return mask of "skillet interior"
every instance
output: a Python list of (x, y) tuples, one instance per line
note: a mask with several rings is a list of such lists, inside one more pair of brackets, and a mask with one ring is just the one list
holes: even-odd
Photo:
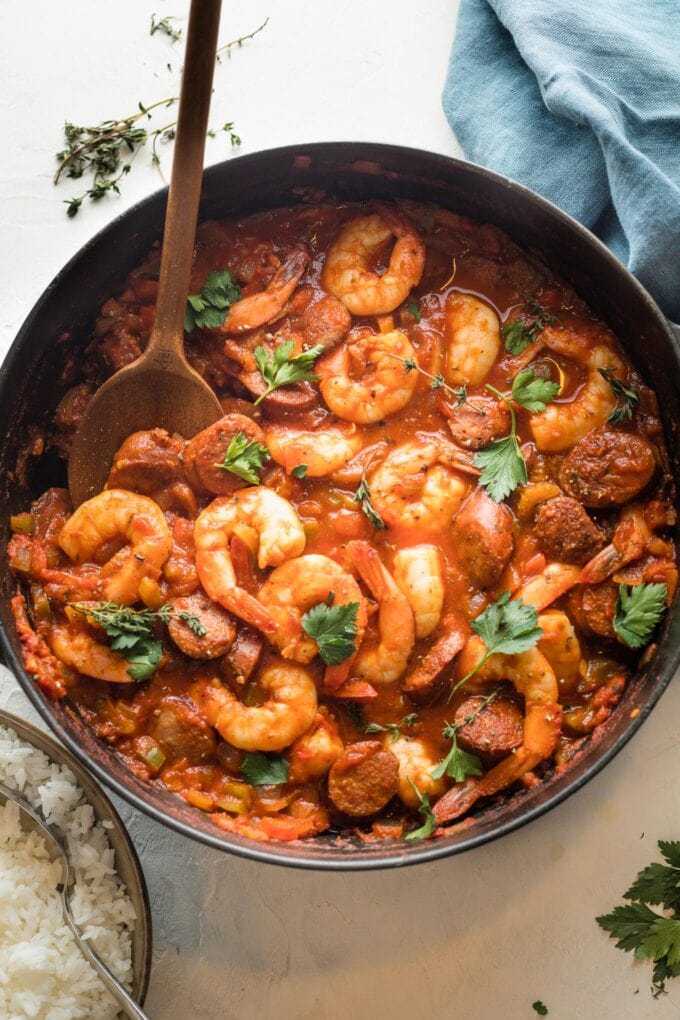
[[(518, 244), (547, 263), (556, 275), (565, 278), (620, 338), (628, 353), (659, 397), (674, 478), (680, 481), (680, 356), (678, 342), (652, 299), (589, 232), (537, 195), (477, 166), (417, 150), (366, 143), (322, 143), (274, 150), (232, 160), (205, 171), (200, 219), (221, 218), (321, 197), (353, 200), (402, 196), (435, 203), (504, 229)], [(205, 815), (163, 789), (143, 782), (126, 769), (113, 751), (95, 738), (66, 700), (54, 706), (21, 667), (20, 647), (8, 602), (15, 587), (5, 562), (7, 512), (1, 521), (0, 615), (4, 653), (29, 698), (62, 740), (103, 781), (136, 806), (183, 833), (215, 847), (260, 860), (303, 867), (355, 869), (404, 865), (459, 852), (508, 832), (550, 808), (580, 787), (611, 759), (640, 726), (671, 679), (680, 658), (680, 611), (677, 598), (665, 621), (660, 646), (651, 663), (629, 684), (619, 708), (562, 776), (488, 807), (444, 837), (422, 843), (366, 843), (326, 834), (304, 844), (256, 843), (216, 828)], [(9, 513), (22, 509), (49, 485), (66, 483), (63, 465), (50, 455), (38, 458), (24, 487), (15, 478), (16, 459), (34, 424), (48, 422), (63, 392), (56, 385), (67, 349), (76, 354), (83, 350), (102, 302), (121, 287), (130, 269), (137, 265), (162, 231), (166, 191), (161, 191), (135, 206), (104, 229), (69, 262), (39, 300), (20, 331), (0, 373), (0, 490)]]

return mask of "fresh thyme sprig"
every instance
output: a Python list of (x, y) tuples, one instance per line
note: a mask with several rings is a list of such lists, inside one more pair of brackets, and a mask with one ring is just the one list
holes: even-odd
[(217, 63), (221, 63), (222, 55), (226, 55), (229, 59), (231, 56), (231, 50), (235, 48), (241, 48), (245, 42), (252, 39), (264, 30), (269, 21), (268, 16), (261, 25), (252, 32), (236, 39), (218, 48), (216, 56)]
[(435, 767), (431, 774), (435, 780), (447, 775), (457, 783), (463, 782), (469, 775), (482, 775), (482, 763), (478, 756), (464, 751), (458, 745), (458, 735), (461, 730), (475, 721), (498, 696), (498, 690), (494, 690), (484, 698), (477, 708), (466, 716), (462, 722), (445, 725), (443, 732), (444, 737), (452, 741), (449, 751), (439, 764)]
[(157, 18), (156, 14), (152, 14), (151, 18), (149, 35), (153, 36), (157, 31), (168, 36), (173, 43), (180, 39), (182, 32), (182, 28), (175, 28), (172, 23), (178, 19), (174, 16), (166, 16), (162, 18)]
[(431, 381), (431, 389), (435, 391), (442, 389), (451, 395), (456, 402), (456, 406), (460, 406), (465, 403), (480, 414), (486, 414), (486, 410), (472, 403), (467, 397), (467, 388), (463, 386), (455, 388), (446, 383), (442, 373), (433, 374), (421, 367), (414, 358), (405, 358), (390, 352), (389, 356), (401, 362), (406, 373), (414, 371)]

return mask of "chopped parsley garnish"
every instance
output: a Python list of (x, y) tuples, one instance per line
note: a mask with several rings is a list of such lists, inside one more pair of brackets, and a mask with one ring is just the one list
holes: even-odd
[(266, 461), (270, 459), (270, 454), (266, 446), (254, 440), (249, 440), (244, 433), (239, 432), (231, 439), (223, 461), (215, 465), (254, 485), (258, 484), (260, 480), (260, 472)]
[(299, 479), (303, 479), (306, 477), (308, 469), (307, 465), (303, 464), (299, 464), (292, 469), (291, 473), (295, 478)]
[(211, 271), (199, 295), (188, 295), (184, 327), (186, 332), (190, 333), (196, 328), (217, 328), (221, 326), (227, 317), (231, 305), (241, 299), (241, 292), (228, 269)]
[(478, 756), (466, 752), (458, 746), (458, 735), (459, 731), (473, 722), (487, 707), (497, 696), (498, 691), (494, 691), (484, 698), (476, 710), (465, 717), (462, 723), (446, 724), (443, 731), (443, 736), (452, 741), (451, 748), (444, 758), (431, 773), (435, 780), (447, 775), (457, 783), (463, 782), (468, 776), (478, 776), (482, 774), (482, 763)]
[(517, 373), (513, 380), (510, 396), (513, 401), (532, 413), (541, 413), (545, 411), (547, 404), (551, 402), (559, 391), (560, 387), (558, 383), (538, 377), (530, 367)]
[(405, 841), (418, 840), (427, 838), (435, 831), (438, 826), (431, 807), (428, 794), (420, 792), (409, 775), (407, 778), (418, 798), (419, 802), (418, 810), (424, 819), (424, 823), (421, 827), (406, 834)]
[(362, 476), (361, 481), (353, 497), (354, 501), (360, 505), (362, 510), (375, 530), (385, 530), (386, 526), (381, 516), (375, 509), (372, 503), (370, 490), (366, 479)]
[(641, 583), (630, 587), (620, 583), (614, 625), (614, 629), (624, 643), (633, 649), (638, 649), (648, 644), (652, 634), (666, 607), (667, 587), (662, 583)]
[[(657, 844), (666, 864), (654, 862), (639, 872), (631, 887), (623, 894), (623, 898), (632, 902), (614, 908), (610, 913), (596, 918), (597, 923), (616, 940), (616, 946), (627, 952), (632, 951), (637, 959), (649, 959), (654, 961), (653, 982), (656, 997), (664, 991), (666, 979), (680, 975), (680, 841), (661, 841)], [(667, 913), (667, 917), (649, 908), (659, 904)]]
[(546, 1016), (549, 1014), (549, 1010), (541, 1000), (537, 1000), (532, 1003), (532, 1008), (538, 1016)]
[(526, 604), (520, 599), (510, 600), (510, 592), (506, 591), (493, 603), (486, 608), (470, 625), (473, 631), (481, 637), (486, 647), (486, 652), (474, 668), (453, 686), (449, 698), (474, 675), (481, 669), (492, 654), (516, 655), (535, 646), (542, 634), (542, 628), (538, 626), (538, 614), (534, 607)]
[(303, 381), (315, 381), (317, 377), (312, 370), (315, 361), (325, 350), (324, 345), (317, 345), (297, 355), (291, 357), (295, 344), (293, 340), (287, 340), (278, 345), (271, 353), (261, 346), (257, 347), (254, 352), (254, 357), (258, 368), (263, 379), (267, 385), (267, 390), (254, 401), (255, 405), (259, 404), (268, 395), (281, 387)]
[(245, 753), (243, 761), (240, 767), (241, 772), (248, 783), (253, 786), (270, 785), (279, 785), (287, 782), (289, 774), (289, 763), (286, 759), (274, 754), (266, 754), (261, 752)]
[[(112, 640), (110, 646), (113, 651), (120, 652), (129, 663), (128, 674), (136, 683), (148, 679), (153, 675), (162, 657), (162, 642), (155, 637), (155, 625), (159, 621), (167, 625), (174, 614), (170, 605), (164, 605), (155, 611), (150, 609), (137, 610), (110, 602), (95, 603), (72, 603), (70, 607), (98, 624)], [(206, 636), (207, 630), (195, 615), (180, 610), (176, 615), (182, 620), (200, 637)]]
[(500, 329), (506, 350), (513, 355), (521, 354), (529, 345), (535, 343), (538, 336), (547, 324), (557, 321), (554, 316), (542, 309), (535, 303), (531, 306), (530, 313), (532, 317), (527, 323), (522, 319), (517, 319), (507, 323)]
[(336, 665), (342, 662), (356, 651), (357, 621), (359, 603), (355, 602), (333, 605), (330, 600), (325, 603), (319, 603), (302, 616), (302, 626), (306, 633), (317, 642), (320, 658), (328, 665)]
[(415, 319), (418, 324), (421, 320), (422, 316), (418, 306), (415, 302), (412, 302), (407, 305), (407, 309)]
[(637, 392), (627, 387), (615, 377), (612, 370), (608, 368), (598, 368), (599, 373), (608, 383), (617, 401), (616, 405), (606, 420), (613, 424), (618, 424), (632, 419), (640, 398)]

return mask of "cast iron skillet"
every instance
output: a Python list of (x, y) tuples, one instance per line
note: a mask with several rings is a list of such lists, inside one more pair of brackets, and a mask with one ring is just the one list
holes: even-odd
[[(480, 167), (419, 150), (366, 143), (326, 143), (282, 148), (234, 159), (205, 171), (200, 217), (205, 220), (328, 196), (346, 200), (406, 197), (432, 202), (502, 228), (522, 247), (542, 258), (557, 275), (567, 279), (592, 308), (612, 328), (659, 397), (675, 478), (679, 479), (680, 443), (675, 422), (680, 421), (680, 347), (667, 322), (648, 294), (603, 245), (575, 221), (532, 192)], [(680, 659), (680, 612), (677, 599), (666, 618), (656, 655), (630, 684), (615, 714), (564, 775), (478, 811), (473, 822), (442, 837), (421, 842), (368, 843), (327, 834), (300, 844), (254, 842), (220, 830), (204, 814), (158, 786), (143, 781), (127, 770), (113, 751), (94, 737), (67, 699), (56, 705), (48, 701), (22, 666), (20, 648), (9, 605), (15, 587), (4, 558), (8, 515), (3, 514), (0, 577), (1, 640), (6, 658), (30, 700), (60, 738), (102, 781), (132, 804), (180, 832), (209, 845), (261, 861), (310, 868), (355, 870), (412, 864), (460, 852), (510, 832), (568, 797), (610, 761), (641, 725), (668, 684)], [(36, 460), (26, 489), (15, 482), (16, 459), (33, 423), (48, 423), (63, 392), (57, 384), (67, 351), (82, 351), (103, 301), (120, 289), (128, 273), (161, 235), (166, 193), (162, 191), (141, 202), (107, 226), (73, 258), (44, 292), (20, 331), (0, 372), (0, 489), (9, 512), (20, 511), (50, 484), (65, 484), (64, 466), (49, 454)], [(70, 332), (68, 344), (58, 339), (63, 332)]]

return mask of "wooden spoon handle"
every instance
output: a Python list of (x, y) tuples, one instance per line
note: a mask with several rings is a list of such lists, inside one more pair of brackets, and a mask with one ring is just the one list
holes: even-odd
[(201, 189), (204, 152), (216, 55), (221, 5), (221, 0), (192, 0), (190, 13), (175, 144), (163, 239), (156, 318), (145, 356), (161, 367), (169, 367), (175, 356), (183, 357), (183, 325), (193, 257), (193, 244), (187, 243), (187, 237), (194, 239)]

